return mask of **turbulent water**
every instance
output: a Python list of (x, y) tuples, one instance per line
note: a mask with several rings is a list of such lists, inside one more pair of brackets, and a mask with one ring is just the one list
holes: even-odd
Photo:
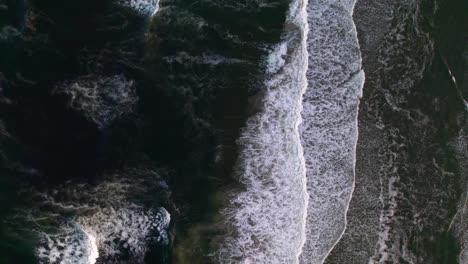
[[(23, 190), (24, 195), (31, 195), (30, 200), (34, 202), (33, 208), (41, 208), (40, 211), (21, 209), (17, 216), (9, 221), (17, 221), (28, 224), (32, 223), (40, 239), (37, 251), (40, 263), (96, 263), (97, 257), (103, 263), (114, 263), (124, 260), (131, 263), (144, 263), (143, 257), (151, 244), (167, 244), (170, 215), (164, 208), (147, 208), (142, 200), (136, 199), (134, 192), (138, 190), (148, 193), (147, 201), (152, 198), (150, 192), (163, 193), (167, 186), (154, 171), (142, 169), (133, 169), (111, 176), (95, 187), (87, 184), (79, 184), (67, 183), (52, 190), (39, 191), (31, 190)], [(150, 190), (146, 188), (148, 184), (157, 185)], [(24, 214), (28, 215), (26, 219), (22, 219)]]
[(30, 201), (15, 209), (14, 216), (6, 218), (3, 222), (25, 236), (30, 236), (27, 226), (32, 229), (38, 241), (35, 249), (39, 263), (95, 263), (99, 257), (99, 263), (144, 263), (144, 258), (151, 247), (164, 246), (169, 243), (168, 232), (170, 215), (164, 207), (154, 207), (156, 193), (160, 197), (164, 194), (168, 195), (167, 185), (157, 171), (142, 167), (127, 170), (104, 177), (99, 184), (95, 185), (86, 183), (70, 182), (45, 189), (27, 188), (20, 190), (19, 195), (23, 201)]
[[(16, 69), (20, 84), (16, 83), (6, 69), (2, 74), (2, 119), (6, 120), (2, 125), (2, 181), (16, 190), (12, 199), (6, 191), (4, 198), (14, 200), (14, 207), (7, 206), (2, 216), (2, 223), (5, 228), (2, 232), (3, 247), (12, 247), (12, 252), (2, 252), (1, 263), (143, 263), (147, 260), (167, 261), (167, 254), (162, 253), (170, 242), (169, 234), (170, 214), (162, 205), (170, 198), (170, 192), (167, 182), (167, 172), (161, 168), (155, 168), (150, 162), (141, 160), (127, 166), (115, 166), (104, 170), (96, 176), (95, 167), (88, 161), (98, 152), (106, 152), (106, 141), (110, 142), (109, 131), (114, 126), (138, 110), (137, 82), (124, 71), (111, 73), (92, 68), (94, 53), (81, 50), (79, 60), (83, 60), (89, 68), (69, 78), (60, 77), (61, 71), (55, 70), (58, 76), (37, 74), (40, 70), (26, 68), (34, 64), (35, 55), (25, 65), (10, 64), (8, 69)], [(54, 55), (63, 52), (72, 52), (73, 48), (57, 40), (64, 33), (59, 30), (51, 34), (47, 40), (42, 39), (41, 30), (48, 31), (47, 27), (40, 29), (36, 28), (55, 19), (66, 26), (75, 27), (77, 35), (90, 33), (79, 32), (80, 25), (73, 25), (73, 18), (65, 18), (55, 13), (46, 5), (14, 5), (7, 3), (12, 10), (27, 8), (27, 21), (9, 29), (16, 34), (16, 39), (3, 38), (2, 47), (8, 49), (11, 43), (20, 42), (31, 55), (35, 49), (48, 48), (47, 41), (63, 46), (46, 57), (54, 64)], [(132, 12), (136, 24), (143, 25), (157, 10), (157, 1), (121, 1), (112, 7), (118, 12)], [(54, 97), (64, 99), (58, 108), (46, 110), (41, 106), (41, 98)], [(36, 87), (47, 87), (42, 95), (27, 92), (27, 84)], [(97, 134), (102, 139), (98, 145), (87, 146)], [(105, 28), (107, 21), (112, 21), (112, 12), (103, 20), (99, 25)], [(53, 138), (57, 143), (44, 143), (42, 136)], [(55, 128), (54, 122), (62, 123), (63, 129)], [(50, 18), (43, 14), (41, 10), (49, 11)], [(42, 130), (35, 134), (29, 135), (28, 131)], [(15, 120), (6, 116), (24, 116)], [(53, 106), (54, 100), (43, 99)], [(10, 175), (15, 175), (17, 180), (13, 180)], [(131, 55), (127, 55), (126, 59), (131, 60)], [(104, 48), (100, 52), (109, 51)], [(112, 22), (122, 22), (116, 19)]]
[(302, 115), (304, 120), (301, 131), (301, 135), (306, 163), (307, 177), (307, 190), (310, 197), (307, 213), (306, 235), (307, 239), (301, 257), (301, 263), (322, 263), (327, 255), (341, 236), (346, 226), (346, 215), (349, 203), (354, 187), (354, 177), (355, 153), (357, 137), (357, 110), (364, 80), (364, 73), (361, 69), (361, 58), (356, 30), (353, 23), (352, 17), (354, 2), (344, 3), (340, 1), (310, 1), (308, 8), (308, 22), (310, 27), (308, 40), (309, 62), (307, 74), (308, 88), (303, 98), (304, 108)]
[(300, 113), (302, 109), (301, 99), (306, 86), (305, 71), (307, 60), (307, 53), (305, 47), (305, 33), (307, 27), (305, 21), (305, 2), (299, 2), (293, 5), (286, 20), (286, 25), (292, 29), (284, 37), (283, 42), (277, 45), (266, 59), (266, 76), (265, 86), (258, 104), (259, 111), (248, 119), (239, 139), (238, 143), (241, 149), (236, 172), (239, 176), (239, 181), (246, 187), (230, 201), (230, 206), (223, 212), (228, 220), (228, 224), (233, 231), (224, 238), (220, 249), (214, 253), (215, 263), (230, 263), (234, 260), (244, 263), (297, 263), (305, 237), (305, 218), (307, 202), (305, 171), (298, 126), (301, 120)]
[(158, 7), (159, 1), (160, 0), (118, 0), (117, 3), (128, 8), (133, 10), (139, 14), (145, 16), (151, 15), (155, 15), (158, 10), (159, 6)]
[[(303, 58), (288, 50), (288, 42), (280, 43), (267, 60), (274, 70), (267, 70), (269, 82), (258, 103), (260, 109), (248, 121), (238, 142), (241, 152), (238, 167), (239, 181), (246, 187), (230, 200), (231, 205), (224, 211), (230, 231), (217, 254), (217, 261), (228, 262), (232, 259), (245, 263), (348, 263), (440, 263), (463, 262), (464, 253), (456, 257), (456, 241), (449, 232), (453, 228), (463, 245), (461, 225), (466, 204), (462, 162), (456, 160), (452, 141), (464, 124), (464, 100), (443, 54), (444, 50), (436, 50), (435, 45), (447, 45), (436, 34), (446, 34), (429, 30), (427, 25), (440, 24), (437, 15), (449, 8), (432, 3), (415, 1), (386, 3), (361, 1), (354, 19), (358, 22), (365, 60), (365, 66), (370, 76), (366, 84), (368, 88), (359, 122), (362, 133), (358, 142), (358, 105), (364, 83), (364, 72), (361, 68), (361, 54), (357, 31), (353, 22), (354, 3), (310, 1), (305, 11), (307, 23), (301, 25), (307, 33), (306, 49), (308, 53), (307, 84), (302, 100), (302, 122), (300, 131), (302, 152), (292, 151), (276, 142), (296, 120), (288, 118), (277, 124), (285, 116), (282, 103), (288, 96), (275, 97), (279, 90), (273, 88), (291, 89), (289, 95), (295, 95), (291, 87), (275, 80), (291, 78), (291, 70), (303, 62)], [(307, 185), (306, 201), (301, 200), (303, 193), (300, 178), (303, 174)], [(285, 154), (303, 156), (296, 159), (305, 161), (305, 172), (295, 160)], [(288, 111), (293, 114), (299, 101), (292, 99)], [(442, 99), (454, 101), (458, 108), (449, 109)], [(284, 138), (280, 143), (295, 146), (297, 142)], [(437, 89), (454, 85), (446, 94), (441, 94)], [(448, 121), (440, 119), (440, 113), (449, 113), (451, 117)], [(291, 160), (286, 167), (280, 167), (284, 160)], [(442, 74), (431, 78), (428, 72)], [(283, 216), (284, 208), (292, 213)], [(305, 227), (301, 217), (305, 210)], [(379, 14), (389, 18), (379, 20)], [(349, 205), (354, 190), (356, 196)], [(286, 53), (288, 59), (279, 59)], [(303, 84), (296, 85), (296, 92)], [(357, 159), (357, 175), (355, 169)]]
[[(359, 121), (360, 137), (357, 150), (357, 181), (355, 191), (348, 215), (348, 229), (328, 259), (326, 263), (339, 263), (346, 261), (357, 263), (457, 263), (457, 241), (451, 233), (454, 227), (453, 218), (461, 219), (460, 213), (455, 213), (459, 198), (463, 202), (466, 192), (465, 173), (451, 143), (466, 125), (463, 99), (459, 96), (445, 59), (458, 51), (446, 49), (446, 40), (458, 41), (456, 33), (458, 22), (444, 22), (446, 12), (450, 12), (456, 19), (460, 19), (453, 10), (461, 3), (444, 3), (424, 1), (379, 1), (372, 3), (363, 0), (356, 8), (355, 19), (364, 56), (364, 69), (367, 75)], [(460, 65), (460, 61), (452, 58), (451, 63)], [(465, 206), (459, 205), (458, 210)], [(460, 259), (458, 263), (465, 263)]]
[(0, 200), (6, 204), (1, 208), (0, 263), (310, 263), (464, 263), (468, 262), (466, 154), (468, 55), (464, 33), (466, 1), (398, 0), (239, 0), (129, 0), (69, 2), (0, 0)]
[[(357, 137), (357, 107), (364, 79), (361, 69), (359, 47), (352, 19), (353, 3), (344, 4), (340, 2), (332, 3), (312, 1), (308, 2), (293, 2), (286, 23), (285, 40), (274, 49), (267, 58), (267, 81), (258, 103), (259, 111), (248, 120), (238, 142), (241, 149), (237, 173), (245, 189), (230, 200), (231, 205), (224, 212), (233, 231), (225, 239), (220, 250), (215, 253), (217, 262), (230, 262), (232, 258), (244, 263), (320, 263), (339, 239), (345, 227), (345, 217), (354, 182), (354, 153)], [(302, 127), (298, 127), (302, 119)]]

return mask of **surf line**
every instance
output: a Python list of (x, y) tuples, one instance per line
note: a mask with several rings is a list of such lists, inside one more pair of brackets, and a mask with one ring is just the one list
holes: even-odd
[(274, 46), (265, 59), (265, 76), (262, 88), (264, 89), (258, 101), (259, 111), (249, 118), (238, 140), (240, 151), (236, 167), (239, 182), (245, 187), (233, 195), (229, 205), (222, 211), (226, 220), (225, 225), (230, 228), (223, 240), (212, 255), (216, 263), (229, 263), (234, 259), (242, 263), (298, 263), (306, 237), (305, 226), (308, 202), (304, 154), (300, 138), (300, 131), (302, 104), (302, 98), (307, 86), (306, 72), (308, 65), (306, 39), (308, 29), (306, 11), (307, 0), (299, 0), (291, 3), (286, 19), (282, 42)]

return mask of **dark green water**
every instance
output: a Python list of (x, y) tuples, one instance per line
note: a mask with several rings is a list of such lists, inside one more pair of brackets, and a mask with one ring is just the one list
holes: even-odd
[[(76, 263), (84, 263), (89, 252), (89, 239), (83, 231), (91, 232), (102, 241), (97, 263), (210, 263), (208, 255), (222, 237), (219, 211), (225, 204), (228, 191), (240, 187), (233, 171), (239, 150), (236, 142), (247, 118), (255, 112), (255, 99), (262, 96), (266, 57), (284, 36), (284, 21), (291, 1), (217, 0), (160, 0), (158, 13), (152, 18), (144, 17), (112, 1), (0, 0), (0, 263), (60, 263), (66, 260)], [(463, 0), (441, 1), (359, 1), (355, 6), (354, 17), (360, 43), (366, 80), (360, 108), (356, 169), (356, 187), (348, 214), (348, 226), (344, 235), (327, 259), (327, 263), (435, 263), (456, 263), (461, 249), (450, 224), (467, 181), (451, 143), (466, 123), (466, 109), (459, 95), (466, 96), (466, 59), (461, 54), (467, 50), (468, 28), (468, 2)], [(93, 101), (81, 93), (73, 84), (117, 87), (98, 95), (101, 101)], [(91, 106), (72, 102), (72, 92), (56, 93), (58, 88), (76, 93), (91, 102)], [(50, 253), (55, 248), (59, 252), (54, 259), (38, 256), (38, 247)], [(170, 214), (170, 226), (166, 228), (162, 208)], [(157, 225), (156, 229), (138, 221), (140, 216)], [(109, 114), (102, 121), (92, 107)], [(448, 72), (449, 68), (457, 82), (459, 92)], [(389, 236), (383, 240), (382, 233), (389, 230)], [(130, 243), (128, 235), (139, 238)], [(63, 235), (54, 241), (54, 234)]]
[[(0, 43), (1, 61), (2, 178), (2, 214), (6, 219), (2, 224), (2, 263), (36, 263), (35, 251), (44, 230), (37, 226), (38, 213), (58, 215), (49, 225), (55, 223), (61, 225), (78, 217), (86, 217), (87, 213), (80, 211), (80, 206), (90, 207), (93, 191), (82, 190), (79, 184), (90, 184), (89, 189), (100, 189), (119, 180), (148, 182), (147, 190), (156, 190), (152, 203), (141, 193), (137, 193), (141, 185), (135, 184), (135, 193), (128, 194), (134, 203), (145, 208), (164, 206), (171, 215), (171, 238), (168, 247), (156, 246), (147, 253), (146, 262), (205, 263), (205, 256), (212, 238), (210, 234), (219, 208), (219, 191), (232, 183), (231, 175), (237, 152), (235, 144), (239, 131), (248, 115), (248, 97), (259, 91), (258, 80), (262, 73), (261, 60), (280, 38), (287, 5), (286, 1), (273, 2), (265, 6), (249, 1), (228, 4), (223, 1), (161, 1), (158, 15), (149, 20), (107, 1), (51, 1), (13, 1), (2, 2), (2, 38)], [(119, 74), (132, 81), (138, 97), (138, 103), (131, 107), (133, 111), (120, 117), (104, 127), (92, 120), (93, 113), (68, 106), (68, 93), (56, 94), (54, 89), (68, 81), (89, 84)], [(74, 207), (72, 214), (52, 206), (28, 201), (29, 196), (20, 195), (17, 191), (30, 188), (32, 193), (43, 193), (56, 203)], [(154, 188), (142, 172), (154, 169), (169, 186), (170, 198), (166, 194), (169, 190)], [(108, 263), (113, 261), (138, 262), (131, 251), (114, 257), (101, 255), (97, 262)], [(32, 210), (32, 219), (24, 214), (24, 229), (12, 223), (11, 216)], [(104, 203), (97, 206), (105, 208), (109, 203), (118, 208), (125, 206), (102, 197)], [(72, 198), (77, 190), (85, 193), (79, 198)], [(48, 190), (61, 189), (57, 195)]]

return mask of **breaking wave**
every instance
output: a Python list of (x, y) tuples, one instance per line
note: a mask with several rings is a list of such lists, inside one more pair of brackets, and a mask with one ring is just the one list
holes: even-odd
[(219, 248), (212, 256), (217, 263), (230, 263), (234, 261), (240, 263), (297, 263), (305, 237), (305, 218), (307, 203), (306, 183), (303, 153), (300, 142), (299, 131), (302, 95), (306, 87), (305, 70), (307, 66), (307, 52), (305, 44), (305, 35), (307, 27), (305, 19), (305, 2), (296, 1), (291, 7), (286, 23), (290, 29), (283, 42), (272, 49), (265, 61), (266, 75), (265, 88), (258, 103), (259, 111), (249, 119), (238, 140), (238, 144), (241, 149), (237, 167), (239, 181), (246, 187), (240, 193), (236, 193), (230, 201), (230, 205), (223, 211), (230, 232), (224, 238)]
[(134, 11), (138, 14), (144, 16), (150, 16), (155, 15), (159, 8), (159, 0), (118, 0), (117, 3), (122, 6), (127, 7)]
[(167, 199), (169, 192), (165, 183), (157, 172), (149, 169), (135, 168), (111, 175), (96, 185), (85, 183), (70, 182), (41, 190), (34, 188), (26, 188), (19, 195), (26, 201), (34, 201), (29, 205), (18, 209), (15, 215), (5, 221), (20, 231), (24, 226), (31, 227), (38, 240), (36, 249), (36, 253), (40, 263), (81, 263), (86, 264), (99, 262), (106, 263), (144, 263), (144, 259), (150, 247), (167, 245), (169, 243), (168, 232), (170, 216), (166, 209), (159, 206), (155, 194), (161, 199)]
[(364, 79), (356, 30), (352, 20), (353, 1), (345, 4), (341, 2), (312, 1), (308, 6), (306, 2), (296, 1), (291, 5), (286, 24), (287, 33), (284, 41), (276, 46), (265, 61), (266, 89), (260, 96), (258, 110), (248, 121), (238, 142), (241, 149), (238, 165), (239, 181), (245, 186), (244, 190), (234, 195), (224, 213), (229, 231), (215, 255), (216, 262), (227, 263), (234, 260), (243, 263), (321, 263), (339, 239), (344, 230), (346, 222), (345, 216), (353, 189), (354, 179), (355, 151), (357, 139), (357, 112)]

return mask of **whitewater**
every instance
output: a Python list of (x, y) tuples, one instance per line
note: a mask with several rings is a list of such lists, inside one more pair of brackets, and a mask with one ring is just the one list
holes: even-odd
[(358, 107), (364, 81), (364, 73), (361, 68), (361, 56), (355, 27), (352, 18), (354, 1), (315, 1), (296, 1), (292, 3), (287, 17), (283, 41), (273, 49), (265, 60), (265, 89), (260, 96), (258, 110), (247, 122), (238, 141), (240, 151), (236, 174), (245, 188), (230, 199), (230, 203), (223, 211), (228, 233), (213, 254), (214, 260), (219, 263), (322, 263), (342, 235), (346, 225), (346, 214), (354, 186), (354, 172), (357, 137), (357, 121)]
[(240, 152), (236, 172), (245, 189), (233, 195), (229, 205), (223, 211), (228, 232), (212, 256), (215, 263), (298, 263), (302, 247), (305, 241), (305, 221), (308, 198), (306, 190), (305, 165), (302, 147), (300, 143), (299, 125), (301, 121), (302, 97), (307, 83), (305, 73), (307, 66), (306, 34), (307, 30), (305, 7), (306, 2), (296, 1), (290, 8), (285, 27), (289, 29), (280, 44), (272, 48), (264, 63), (266, 77), (263, 90), (257, 106), (259, 111), (248, 119), (238, 141)]
[(19, 212), (17, 222), (25, 217), (27, 222), (34, 225), (39, 240), (36, 250), (39, 263), (54, 263), (93, 264), (97, 262), (110, 263), (118, 263), (125, 254), (129, 255), (133, 263), (144, 263), (144, 258), (149, 249), (149, 244), (165, 245), (169, 243), (169, 225), (172, 217), (164, 207), (156, 207), (148, 208), (142, 205), (142, 201), (135, 198), (135, 193), (142, 196), (152, 195), (163, 192), (167, 185), (160, 178), (157, 172), (141, 168), (132, 168), (120, 173), (112, 174), (95, 186), (85, 183), (78, 183), (68, 182), (54, 188), (43, 190), (28, 189), (21, 192), (35, 200), (34, 208), (43, 208), (40, 212), (33, 209), (23, 209)]
[(341, 237), (346, 227), (346, 215), (354, 188), (355, 174), (356, 149), (358, 134), (358, 107), (364, 82), (364, 73), (361, 67), (361, 55), (355, 26), (352, 17), (355, 1), (337, 1), (311, 0), (307, 8), (309, 29), (307, 47), (309, 54), (309, 63), (307, 73), (308, 88), (303, 97), (303, 105), (301, 133), (302, 144), (306, 161), (307, 181), (307, 189), (309, 197), (309, 204), (307, 209), (306, 234), (307, 239), (299, 263), (322, 263)]

